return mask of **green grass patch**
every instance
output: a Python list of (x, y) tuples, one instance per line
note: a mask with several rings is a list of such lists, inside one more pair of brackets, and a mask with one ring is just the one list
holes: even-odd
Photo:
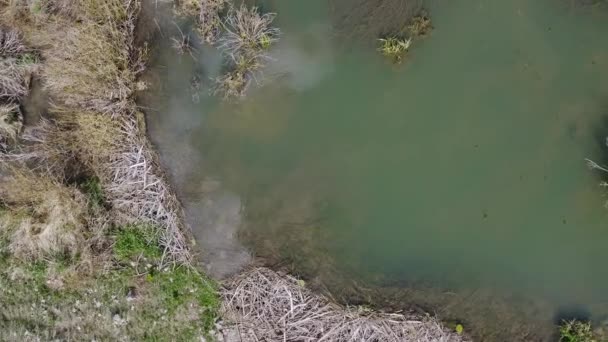
[(101, 185), (99, 180), (97, 177), (87, 178), (80, 185), (81, 190), (86, 194), (89, 199), (90, 205), (94, 208), (99, 208), (103, 207), (105, 203), (105, 199)]
[(215, 320), (220, 304), (216, 286), (214, 282), (194, 270), (183, 267), (178, 267), (169, 272), (163, 272), (146, 280), (153, 284), (159, 296), (170, 313), (174, 313), (185, 305), (195, 305), (208, 314), (203, 316), (202, 323), (206, 330), (211, 329)]
[(140, 257), (143, 257), (152, 261), (161, 257), (162, 253), (154, 227), (145, 225), (139, 225), (137, 226), (129, 226), (121, 228), (117, 233), (115, 243), (113, 247), (113, 256), (119, 261), (124, 261), (133, 260)]
[[(216, 284), (195, 270), (185, 267), (160, 266), (161, 249), (155, 236), (153, 226), (138, 225), (123, 227), (112, 232), (111, 238), (116, 239), (111, 252), (115, 262), (98, 268), (91, 273), (80, 273), (77, 267), (69, 260), (56, 259), (27, 263), (6, 253), (0, 260), (0, 308), (0, 340), (23, 339), (28, 333), (30, 340), (69, 340), (77, 336), (78, 340), (193, 341), (200, 341), (202, 337), (207, 338), (217, 319), (220, 302)], [(132, 260), (145, 258), (152, 266), (143, 268), (134, 266)], [(0, 253), (8, 244), (8, 240), (0, 240)]]

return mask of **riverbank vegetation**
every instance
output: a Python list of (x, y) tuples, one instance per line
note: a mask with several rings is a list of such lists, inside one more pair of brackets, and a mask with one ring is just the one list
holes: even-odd
[[(146, 137), (143, 117), (134, 100), (135, 93), (146, 87), (136, 80), (145, 66), (146, 46), (134, 46), (134, 32), (141, 4), (137, 1), (108, 0), (66, 1), (0, 1), (0, 67), (4, 71), (0, 77), (0, 100), (2, 119), (0, 127), (0, 299), (0, 340), (117, 340), (122, 339), (197, 340), (208, 335), (215, 324), (219, 300), (215, 284), (194, 269), (179, 203), (166, 182), (155, 154)], [(49, 99), (41, 119), (31, 118), (25, 126), (22, 102), (28, 95), (32, 79), (38, 79)]]

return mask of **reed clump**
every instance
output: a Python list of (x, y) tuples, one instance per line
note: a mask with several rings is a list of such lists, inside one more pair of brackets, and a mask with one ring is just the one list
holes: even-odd
[(433, 28), (430, 17), (426, 13), (425, 11), (421, 11), (418, 15), (412, 17), (405, 28), (405, 33), (400, 35), (387, 36), (387, 37), (378, 39), (380, 46), (378, 49), (382, 55), (391, 59), (396, 64), (401, 63), (407, 55), (414, 41), (420, 38), (427, 36)]
[(215, 94), (221, 95), (225, 98), (243, 97), (252, 82), (258, 82), (261, 77), (261, 70), (269, 59), (268, 50), (277, 41), (280, 34), (280, 29), (271, 26), (277, 14), (271, 13), (261, 14), (257, 7), (248, 8), (244, 4), (239, 7), (230, 9), (222, 24), (225, 32), (218, 41), (218, 45), (228, 59), (228, 72), (216, 79)]

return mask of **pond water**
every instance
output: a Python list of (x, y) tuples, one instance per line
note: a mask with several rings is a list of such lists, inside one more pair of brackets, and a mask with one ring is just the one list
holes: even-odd
[[(377, 53), (373, 41), (356, 42), (339, 32), (357, 32), (338, 18), (349, 18), (348, 0), (309, 0), (305, 1), (266, 1), (263, 8), (278, 13), (275, 23), (282, 31), (281, 41), (275, 46), (262, 84), (251, 90), (246, 99), (230, 104), (208, 95), (209, 80), (221, 71), (221, 55), (210, 47), (200, 47), (193, 56), (179, 55), (168, 49), (158, 56), (148, 77), (157, 85), (148, 113), (150, 135), (158, 146), (185, 205), (188, 217), (211, 271), (221, 276), (234, 271), (254, 254), (304, 276), (314, 286), (327, 289), (338, 298), (370, 302), (396, 309), (418, 307), (435, 313), (449, 321), (460, 322), (481, 340), (546, 340), (552, 337), (554, 319), (578, 315), (600, 324), (608, 317), (608, 215), (605, 192), (600, 185), (602, 174), (587, 168), (586, 157), (602, 163), (608, 154), (604, 138), (608, 108), (608, 13), (602, 5), (581, 7), (559, 0), (464, 0), (427, 2), (435, 28), (430, 36), (415, 42), (406, 62), (396, 67)], [(196, 92), (192, 85), (195, 73), (203, 86)]]

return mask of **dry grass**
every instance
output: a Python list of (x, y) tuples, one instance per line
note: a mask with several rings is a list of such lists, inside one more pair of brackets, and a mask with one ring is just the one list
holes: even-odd
[(4, 104), (0, 106), (0, 152), (5, 152), (12, 145), (16, 143), (18, 136), (22, 129), (23, 123), (21, 112), (18, 104)]
[(75, 189), (65, 186), (46, 177), (42, 177), (20, 169), (13, 169), (9, 177), (4, 177), (0, 186), (0, 195), (4, 204), (14, 213), (19, 213), (5, 220), (2, 225), (3, 234), (9, 230), (10, 240), (9, 251), (15, 256), (20, 259), (35, 261), (58, 256), (80, 257), (85, 259), (88, 254), (88, 245), (85, 236), (87, 220), (87, 202), (85, 196)]
[(45, 41), (49, 44), (55, 42), (58, 46), (52, 49), (43, 51), (43, 56), (46, 60), (46, 66), (43, 70), (42, 76), (46, 87), (50, 94), (56, 98), (60, 99), (65, 106), (82, 108), (112, 115), (117, 115), (127, 107), (129, 98), (134, 91), (135, 73), (130, 69), (131, 51), (118, 39), (104, 30), (100, 30), (98, 25), (91, 23), (76, 27), (70, 27), (67, 31), (57, 28), (53, 35), (40, 32), (39, 41)]
[[(140, 51), (133, 47), (133, 33), (139, 9), (139, 1), (113, 0), (84, 0), (80, 1), (64, 2), (45, 1), (43, 8), (51, 6), (53, 11), (41, 11), (47, 16), (51, 16), (43, 24), (44, 29), (30, 30), (29, 39), (37, 46), (43, 47), (42, 56), (46, 63), (40, 74), (50, 95), (63, 105), (117, 115), (128, 106), (127, 101), (135, 90), (135, 78), (140, 69)], [(61, 14), (51, 15), (56, 12)]]
[(166, 250), (166, 261), (191, 262), (180, 205), (169, 187), (159, 166), (156, 155), (147, 140), (142, 118), (137, 112), (133, 93), (142, 86), (137, 82), (137, 76), (144, 68), (145, 50), (134, 47), (134, 29), (140, 8), (140, 0), (96, 0), (64, 1), (42, 0), (38, 9), (33, 12), (26, 0), (11, 1), (12, 5), (0, 9), (6, 13), (18, 13), (28, 20), (11, 20), (17, 25), (27, 26), (26, 34), (29, 42), (40, 48), (43, 64), (39, 73), (54, 104), (51, 109), (53, 120), (43, 120), (38, 126), (27, 128), (22, 137), (25, 144), (3, 157), (3, 161), (18, 162), (22, 166), (28, 166), (59, 181), (64, 181), (78, 173), (95, 174), (101, 181), (101, 187), (108, 202), (115, 211), (116, 223), (133, 222), (155, 222), (159, 228), (162, 242)]
[(55, 121), (51, 121), (43, 118), (37, 126), (26, 127), (20, 137), (22, 143), (0, 156), (0, 161), (8, 165), (17, 165), (22, 168), (29, 168), (39, 174), (60, 181), (64, 181), (67, 177), (66, 172), (75, 165), (75, 152), (69, 147), (73, 144), (70, 135), (67, 133), (64, 125), (60, 125)]
[(11, 57), (15, 58), (27, 52), (28, 50), (23, 42), (21, 35), (15, 30), (11, 30), (5, 29), (0, 28), (0, 56), (5, 57)]
[(26, 47), (19, 31), (5, 29), (0, 26), (0, 153), (4, 153), (10, 149), (17, 141), (23, 125), (23, 119), (19, 104), (22, 99), (28, 95), (30, 85), (31, 73), (35, 72), (37, 67), (35, 56), (32, 51)]
[(28, 85), (29, 78), (24, 68), (18, 64), (16, 59), (11, 58), (7, 58), (5, 59), (0, 59), (0, 101), (5, 103), (8, 102), (17, 102), (27, 95), (29, 90), (29, 83)]
[(344, 308), (332, 303), (327, 299), (314, 294), (305, 288), (302, 283), (292, 277), (280, 275), (266, 268), (255, 268), (238, 276), (226, 284), (226, 288), (223, 292), (223, 309), (227, 316), (236, 322), (236, 326), (244, 341), (329, 341), (333, 342), (348, 341), (417, 341), (421, 342), (432, 341), (466, 341), (463, 336), (445, 330), (436, 319), (428, 316), (422, 317), (410, 317), (406, 315), (382, 313), (353, 307)]
[(121, 133), (118, 137), (120, 147), (115, 150), (110, 159), (100, 169), (103, 186), (113, 207), (127, 214), (126, 221), (141, 222), (150, 222), (160, 227), (160, 239), (167, 261), (190, 264), (192, 260), (187, 239), (184, 234), (186, 230), (181, 205), (170, 188), (161, 170), (156, 153), (152, 149), (143, 129), (136, 113), (120, 117)]

